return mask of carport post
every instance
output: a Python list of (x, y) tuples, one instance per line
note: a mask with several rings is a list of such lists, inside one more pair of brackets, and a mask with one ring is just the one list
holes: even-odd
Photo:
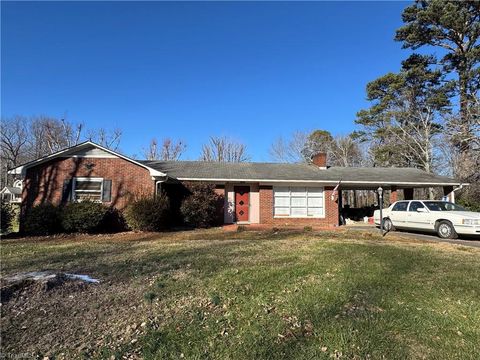
[(343, 199), (343, 195), (342, 190), (339, 189), (337, 198), (338, 198), (338, 219), (339, 226), (345, 225), (344, 222), (345, 219), (342, 217)]
[(444, 196), (447, 196), (449, 201), (452, 201), (450, 202), (455, 203), (454, 195), (453, 186), (444, 186), (443, 188), (443, 192)]

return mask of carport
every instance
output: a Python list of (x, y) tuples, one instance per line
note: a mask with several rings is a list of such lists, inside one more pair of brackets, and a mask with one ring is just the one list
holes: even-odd
[[(377, 190), (382, 187), (383, 193), (383, 202), (382, 206), (385, 207), (394, 202), (401, 199), (406, 200), (410, 200), (421, 197), (416, 190), (423, 189), (428, 189), (432, 188), (436, 189), (436, 198), (440, 200), (444, 198), (451, 202), (455, 202), (455, 191), (468, 184), (463, 184), (457, 180), (444, 176), (436, 175), (413, 168), (349, 168), (333, 167), (328, 169), (331, 175), (338, 176), (339, 182), (337, 188), (338, 195), (339, 216), (353, 215), (358, 219), (364, 216), (372, 216), (374, 210), (380, 206), (380, 201)], [(343, 223), (340, 218), (339, 223)]]

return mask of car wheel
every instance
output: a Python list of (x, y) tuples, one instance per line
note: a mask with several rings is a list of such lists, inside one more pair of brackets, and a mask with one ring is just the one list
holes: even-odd
[(389, 218), (385, 218), (383, 222), (383, 227), (385, 231), (389, 232), (395, 230), (395, 229), (392, 222)]
[(458, 236), (452, 224), (448, 221), (440, 221), (437, 226), (437, 233), (440, 238), (449, 239), (453, 239), (458, 237)]

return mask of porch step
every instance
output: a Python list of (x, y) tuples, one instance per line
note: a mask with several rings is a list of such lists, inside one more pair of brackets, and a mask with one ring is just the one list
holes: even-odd
[(238, 228), (241, 227), (247, 231), (254, 231), (271, 230), (275, 228), (283, 230), (302, 230), (308, 227), (315, 231), (322, 230), (328, 230), (330, 231), (335, 230), (339, 230), (343, 227), (335, 226), (307, 226), (303, 225), (295, 226), (290, 225), (286, 226), (279, 225), (261, 224), (227, 224), (222, 226), (222, 229), (227, 232), (234, 232), (238, 231)]

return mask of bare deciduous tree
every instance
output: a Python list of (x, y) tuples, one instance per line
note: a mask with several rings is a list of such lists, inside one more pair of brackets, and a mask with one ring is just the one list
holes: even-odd
[(63, 119), (60, 120), (55, 118), (45, 116), (31, 117), (29, 130), (30, 156), (33, 159), (47, 155), (68, 147), (73, 146), (79, 143), (83, 128), (83, 124), (77, 124), (75, 125)]
[(289, 140), (285, 140), (285, 139), (281, 137), (276, 140), (271, 146), (270, 151), (271, 156), (274, 161), (292, 163), (298, 163), (305, 162), (304, 152), (305, 146), (308, 140), (309, 134), (305, 132), (299, 131), (295, 131)]
[(122, 130), (117, 128), (111, 131), (111, 132), (103, 128), (101, 128), (94, 130), (90, 130), (88, 133), (88, 139), (99, 144), (100, 145), (115, 151), (118, 150), (122, 135)]
[(2, 119), (0, 127), (0, 133), (1, 137), (0, 142), (0, 153), (1, 169), (2, 175), (0, 181), (0, 186), (3, 188), (8, 182), (8, 177), (7, 173), (8, 169), (16, 166), (28, 160), (28, 157), (26, 156), (28, 144), (28, 119), (21, 116), (16, 116), (9, 119)]
[(350, 136), (336, 136), (330, 145), (330, 153), (332, 157), (331, 161), (331, 165), (336, 166), (351, 167), (360, 166), (364, 163), (364, 159), (361, 148), (357, 142)]
[[(65, 119), (61, 119), (45, 116), (36, 116), (29, 118), (22, 116), (15, 116), (10, 118), (2, 118), (1, 123), (0, 155), (1, 159), (1, 167), (0, 184), (2, 187), (10, 181), (7, 175), (8, 169), (29, 161), (51, 154), (58, 151), (75, 145), (84, 140), (84, 126), (81, 124), (75, 124)], [(106, 147), (117, 150), (122, 134), (121, 130), (117, 129), (110, 133), (104, 129), (90, 131), (88, 138)]]
[(206, 161), (227, 162), (244, 162), (249, 160), (249, 157), (246, 152), (246, 147), (245, 145), (234, 140), (230, 139), (226, 137), (211, 137), (208, 144), (203, 145), (200, 160)]
[(179, 159), (186, 149), (186, 145), (183, 141), (179, 140), (173, 140), (169, 138), (165, 138), (159, 146), (157, 139), (153, 138), (150, 142), (148, 149), (145, 149), (143, 153), (146, 159), (151, 160), (175, 161)]
[(463, 188), (458, 194), (459, 199), (462, 203), (475, 209), (480, 209), (480, 130), (480, 100), (477, 96), (472, 103), (472, 106), (468, 108), (468, 112), (464, 115), (470, 118), (469, 122), (472, 124), (471, 131), (466, 139), (469, 145), (467, 150), (462, 151), (456, 146), (458, 139), (465, 136), (461, 125), (463, 121), (460, 114), (456, 114), (446, 119), (446, 129), (439, 144), (442, 156), (442, 163), (446, 165), (440, 170), (446, 175), (454, 176), (471, 185)]
[(397, 139), (401, 145), (408, 149), (400, 154), (409, 160), (409, 163), (428, 172), (432, 172), (435, 165), (434, 146), (437, 141), (439, 132), (439, 126), (434, 120), (434, 111), (429, 107), (422, 108), (424, 109), (409, 112), (409, 121), (402, 121), (396, 118), (392, 118), (392, 123), (384, 129), (393, 137)]
[(309, 163), (312, 155), (321, 152), (327, 153), (328, 166), (359, 166), (365, 161), (359, 145), (351, 136), (342, 136), (332, 137), (329, 132), (322, 130), (315, 130), (310, 133), (298, 131), (293, 133), (291, 139), (287, 141), (281, 138), (272, 144), (270, 151), (273, 160), (281, 162), (296, 163), (304, 162)]
[(16, 116), (10, 119), (2, 119), (1, 128), (1, 134), (0, 145), (2, 161), (8, 162), (8, 165), (12, 167), (17, 165), (23, 161), (22, 157), (25, 157), (26, 149), (28, 145), (28, 119), (21, 116)]

